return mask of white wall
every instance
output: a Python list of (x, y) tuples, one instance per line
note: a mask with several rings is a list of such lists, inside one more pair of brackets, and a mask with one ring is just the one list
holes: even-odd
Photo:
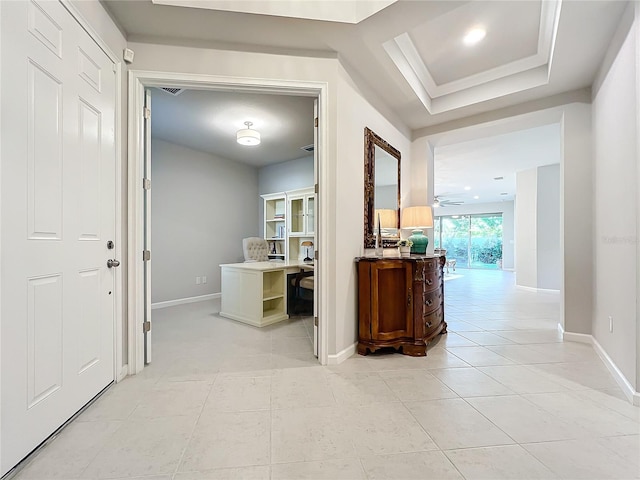
[(516, 173), (515, 227), (515, 236), (516, 242), (515, 257), (516, 285), (537, 288), (537, 263), (536, 259), (537, 245), (537, 173), (535, 168)]
[(516, 219), (516, 285), (540, 289), (560, 290), (562, 270), (560, 242), (560, 166), (555, 164), (517, 172), (516, 177)]
[[(152, 139), (152, 297), (153, 303), (221, 292), (220, 264), (243, 262), (242, 238), (258, 234), (258, 211), (255, 204), (258, 193), (258, 172), (256, 168), (177, 145), (158, 139)], [(207, 276), (207, 284), (196, 285), (195, 276)]]
[(410, 150), (408, 131), (404, 125), (395, 126), (370, 105), (335, 58), (313, 58), (163, 45), (130, 42), (129, 47), (136, 52), (134, 64), (129, 68), (137, 70), (205, 74), (227, 77), (237, 77), (274, 80), (326, 82), (327, 88), (327, 118), (321, 120), (327, 122), (325, 163), (320, 165), (320, 192), (326, 189), (325, 198), (319, 198), (318, 213), (325, 220), (322, 231), (316, 233), (320, 257), (332, 260), (320, 272), (320, 287), (327, 308), (319, 313), (328, 324), (328, 355), (334, 355), (353, 345), (357, 337), (356, 277), (354, 258), (362, 253), (363, 237), (364, 127), (368, 126), (403, 153), (403, 183), (409, 180)]
[(514, 249), (515, 245), (514, 230), (514, 201), (505, 201), (507, 202), (483, 203), (442, 207), (434, 209), (434, 216), (439, 216), (479, 214), (501, 213), (503, 221), (503, 230), (502, 269), (514, 270)]
[(335, 330), (335, 343), (345, 348), (357, 341), (357, 277), (354, 258), (363, 253), (364, 233), (363, 215), (364, 209), (364, 128), (368, 127), (401, 152), (401, 206), (409, 206), (405, 199), (409, 194), (409, 187), (411, 180), (411, 143), (409, 138), (392, 124), (367, 102), (345, 72), (340, 68), (341, 74), (338, 80), (338, 106), (337, 143), (339, 159), (335, 180), (336, 190), (335, 202), (337, 206), (335, 231), (337, 248), (333, 253), (335, 259), (336, 279), (340, 286), (335, 289), (336, 309), (337, 318), (349, 319), (338, 324)]
[[(594, 305), (592, 320), (592, 334), (613, 360), (636, 391), (640, 388), (638, 367), (640, 348), (638, 337), (638, 282), (637, 278), (638, 252), (638, 184), (639, 88), (638, 41), (639, 29), (637, 11), (634, 19), (633, 2), (625, 13), (623, 21), (610, 47), (607, 62), (603, 65), (593, 89), (594, 175), (594, 238), (595, 270), (593, 287)], [(613, 333), (609, 331), (609, 315), (614, 319)]]
[(560, 229), (560, 171), (559, 164), (542, 166), (537, 169), (537, 248), (536, 252), (537, 260), (537, 288), (544, 289), (559, 290), (561, 281)]

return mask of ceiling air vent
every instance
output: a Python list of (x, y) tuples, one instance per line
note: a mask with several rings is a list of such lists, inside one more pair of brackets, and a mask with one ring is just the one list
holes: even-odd
[(174, 96), (177, 96), (185, 90), (186, 89), (174, 87), (160, 87), (161, 90)]
[(312, 145), (309, 145), (301, 147), (301, 149), (309, 153), (314, 152), (315, 147), (314, 144), (310, 144)]
[(498, 181), (500, 180), (504, 180), (504, 177), (502, 176), (497, 176), (499, 177), (494, 177), (494, 180)]

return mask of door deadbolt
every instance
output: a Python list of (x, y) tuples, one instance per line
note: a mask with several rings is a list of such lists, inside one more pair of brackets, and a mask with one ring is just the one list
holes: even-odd
[(110, 240), (108, 241), (107, 242), (107, 248), (109, 249), (113, 249), (114, 247), (114, 242)]
[(109, 259), (108, 258), (107, 263), (108, 268), (117, 267), (121, 264), (120, 263), (118, 260), (114, 259)]

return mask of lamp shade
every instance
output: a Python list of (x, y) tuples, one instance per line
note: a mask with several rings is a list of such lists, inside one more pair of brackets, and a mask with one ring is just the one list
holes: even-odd
[(244, 129), (238, 130), (237, 135), (237, 143), (247, 146), (254, 146), (260, 144), (261, 140), (261, 137), (259, 132), (250, 128), (252, 126), (252, 122), (244, 122), (247, 127), (248, 128)]
[(405, 208), (402, 212), (401, 225), (402, 228), (413, 228), (412, 235), (407, 239), (412, 242), (411, 253), (425, 255), (428, 244), (428, 237), (424, 235), (421, 229), (433, 227), (433, 216), (431, 206), (414, 206)]
[(433, 227), (433, 216), (431, 207), (427, 206), (414, 206), (410, 207), (407, 207), (402, 210), (401, 224), (401, 228), (429, 228)]
[(380, 218), (380, 228), (397, 228), (397, 219), (396, 210), (392, 209), (375, 209), (375, 218)]

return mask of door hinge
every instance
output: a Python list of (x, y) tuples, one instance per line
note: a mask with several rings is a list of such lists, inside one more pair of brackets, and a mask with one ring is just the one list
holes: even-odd
[(316, 315), (314, 318), (314, 326), (318, 326), (318, 318)]
[(314, 126), (317, 127), (318, 127), (318, 117), (315, 117), (314, 122)]
[(143, 261), (149, 261), (151, 258), (151, 254), (150, 250), (144, 250), (143, 253)]
[(143, 178), (143, 189), (146, 190), (150, 190), (151, 188), (151, 180), (147, 178)]
[(319, 259), (319, 255), (318, 250), (315, 250), (314, 253), (314, 260), (318, 260)]
[(314, 190), (315, 194), (318, 194), (319, 192), (319, 185), (316, 183), (314, 186)]
[(151, 329), (151, 323), (150, 321), (147, 321), (143, 322), (143, 332), (146, 333), (150, 331)]
[(151, 111), (150, 108), (146, 107), (145, 106), (143, 111), (144, 115), (145, 120), (146, 119), (150, 119), (151, 115)]

